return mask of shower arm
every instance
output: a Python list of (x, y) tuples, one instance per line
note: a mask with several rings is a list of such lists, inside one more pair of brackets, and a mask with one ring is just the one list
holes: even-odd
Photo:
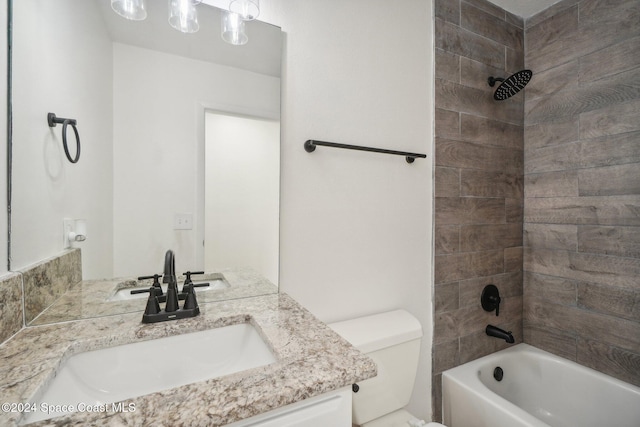
[(498, 82), (504, 82), (505, 80), (504, 78), (496, 77), (489, 77), (488, 79), (488, 83), (490, 87), (494, 87), (495, 83)]

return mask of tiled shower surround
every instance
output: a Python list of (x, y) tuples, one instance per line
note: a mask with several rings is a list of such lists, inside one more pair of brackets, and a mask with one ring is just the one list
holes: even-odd
[[(635, 384), (640, 384), (640, 29), (640, 0), (565, 0), (524, 22), (485, 1), (436, 0), (436, 50), (435, 309), (433, 360), (433, 397), (434, 419), (441, 419), (441, 371), (503, 348), (508, 345), (483, 333), (488, 322), (513, 331), (517, 341), (523, 341)], [(493, 101), (486, 79), (490, 75), (504, 77), (525, 67), (535, 74), (524, 92), (504, 102)], [(504, 299), (499, 319), (480, 307), (480, 292), (486, 283), (497, 284)]]
[[(505, 77), (524, 68), (523, 21), (486, 1), (435, 0), (435, 104), (436, 108), (435, 127), (435, 304), (433, 358), (433, 406), (435, 419), (441, 419), (441, 372), (508, 346), (504, 340), (488, 337), (485, 333), (486, 325), (491, 324), (512, 332), (517, 342), (522, 342), (522, 298), (523, 118), (524, 106), (522, 94), (502, 102), (494, 101), (492, 95), (496, 88), (488, 85), (488, 76)], [(502, 299), (499, 318), (494, 312), (485, 312), (479, 304), (483, 286), (493, 283), (498, 287)]]
[(640, 0), (574, 0), (562, 2), (526, 23), (526, 65), (537, 74), (526, 90), (525, 113), (524, 308), (524, 341), (636, 385), (640, 385)]

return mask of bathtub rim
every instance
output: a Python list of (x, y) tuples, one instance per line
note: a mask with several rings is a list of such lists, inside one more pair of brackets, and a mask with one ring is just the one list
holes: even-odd
[(443, 418), (448, 417), (449, 412), (446, 407), (447, 401), (445, 387), (449, 387), (448, 381), (452, 382), (454, 387), (462, 388), (466, 392), (477, 396), (477, 392), (483, 390), (492, 394), (483, 393), (479, 396), (487, 406), (494, 408), (493, 415), (502, 414), (502, 417), (508, 417), (521, 424), (533, 427), (550, 427), (548, 424), (488, 388), (481, 380), (478, 371), (486, 363), (496, 358), (498, 353), (502, 354), (509, 353), (523, 353), (536, 348), (527, 344), (520, 343), (510, 347), (490, 354), (442, 372), (442, 405), (443, 423), (448, 426), (451, 422), (451, 420)]
[(483, 383), (479, 376), (478, 371), (487, 364), (494, 363), (499, 359), (501, 355), (515, 353), (529, 353), (541, 358), (549, 360), (553, 363), (563, 363), (575, 368), (578, 372), (582, 372), (595, 378), (621, 387), (627, 391), (640, 395), (640, 387), (626, 382), (558, 355), (525, 343), (519, 343), (512, 346), (470, 361), (442, 372), (442, 413), (444, 418), (446, 413), (445, 400), (446, 396), (445, 385), (449, 381), (471, 393), (475, 393), (480, 386), (491, 395), (484, 394), (480, 396), (485, 402), (498, 410), (505, 411), (519, 420), (531, 426), (549, 426), (545, 422), (493, 391)]

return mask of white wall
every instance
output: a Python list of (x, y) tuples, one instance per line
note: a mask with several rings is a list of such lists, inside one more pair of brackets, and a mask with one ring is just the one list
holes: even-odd
[(280, 138), (280, 121), (207, 112), (205, 120), (206, 125), (205, 170), (205, 246), (204, 271), (213, 271), (233, 267), (247, 267), (259, 273), (274, 284), (278, 284), (279, 248)]
[[(391, 5), (385, 0), (271, 0), (261, 4), (261, 19), (282, 27), (286, 35), (283, 70), (281, 232), (281, 290), (293, 296), (323, 321), (329, 322), (404, 307), (422, 322), (424, 335), (419, 373), (410, 408), (418, 416), (430, 418), (432, 302), (432, 153), (433, 82), (432, 1), (408, 0)], [(311, 154), (304, 152), (303, 143), (307, 138), (427, 153), (430, 158), (409, 165), (400, 157), (319, 147)]]
[[(204, 107), (236, 113), (258, 112), (262, 115), (277, 118), (279, 114), (280, 79), (200, 61), (121, 44), (114, 43), (114, 275), (118, 277), (161, 273), (165, 251), (172, 248), (176, 254), (176, 269), (180, 272), (202, 268), (202, 228), (204, 221), (198, 214), (203, 210), (204, 180)], [(193, 213), (194, 230), (173, 230), (173, 222), (175, 213)]]
[[(63, 250), (62, 240), (63, 218), (86, 218), (88, 241), (81, 243), (84, 273), (90, 277), (110, 275), (112, 262), (111, 225), (112, 174), (111, 133), (112, 114), (111, 87), (107, 82), (111, 81), (111, 45), (95, 3), (82, 0), (42, 0), (28, 2), (14, 1), (14, 36), (13, 63), (28, 64), (13, 74), (13, 152), (12, 269), (17, 269), (57, 254)], [(82, 144), (81, 157), (77, 164), (68, 163), (62, 147), (61, 125), (49, 129), (46, 118), (48, 112), (76, 119)], [(70, 151), (75, 154), (75, 140), (69, 128)], [(87, 36), (80, 38), (75, 36), (79, 31)], [(80, 12), (83, 20), (73, 19)], [(28, 18), (19, 18), (24, 13)]]

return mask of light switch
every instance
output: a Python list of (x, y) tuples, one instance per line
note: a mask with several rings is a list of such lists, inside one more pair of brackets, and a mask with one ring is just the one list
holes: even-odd
[(193, 229), (193, 214), (189, 213), (176, 213), (174, 216), (174, 230), (189, 230)]

